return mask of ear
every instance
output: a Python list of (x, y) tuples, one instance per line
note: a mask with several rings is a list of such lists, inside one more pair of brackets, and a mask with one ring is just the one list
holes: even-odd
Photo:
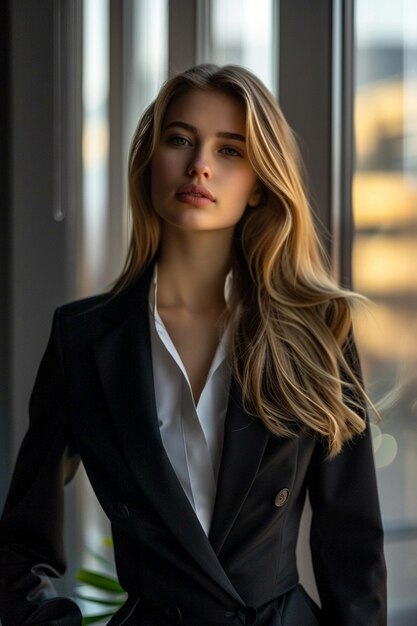
[(255, 185), (251, 192), (247, 203), (250, 207), (254, 208), (258, 206), (260, 204), (262, 196), (262, 187), (260, 182), (258, 181)]

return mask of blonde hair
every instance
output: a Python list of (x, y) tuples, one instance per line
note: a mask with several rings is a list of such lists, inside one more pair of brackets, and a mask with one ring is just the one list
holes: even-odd
[(129, 160), (129, 188), (132, 224), (131, 240), (124, 269), (114, 286), (115, 291), (121, 289), (150, 264), (157, 253), (160, 236), (160, 221), (152, 206), (150, 191), (150, 164), (167, 108), (174, 99), (190, 89), (219, 90), (239, 99), (245, 107), (248, 158), (262, 186), (262, 200), (256, 208), (248, 208), (236, 229), (233, 260), (234, 277), (232, 299), (228, 320), (231, 328), (231, 357), (234, 376), (241, 389), (243, 405), (248, 412), (259, 417), (270, 431), (279, 436), (293, 436), (305, 431), (328, 441), (330, 457), (341, 451), (343, 443), (365, 429), (364, 410), (367, 399), (361, 381), (351, 337), (352, 309), (357, 295), (340, 288), (330, 277), (316, 232), (301, 176), (301, 162), (294, 136), (272, 94), (250, 71), (237, 66), (198, 65), (172, 78), (162, 87), (156, 100), (146, 110), (134, 135)]

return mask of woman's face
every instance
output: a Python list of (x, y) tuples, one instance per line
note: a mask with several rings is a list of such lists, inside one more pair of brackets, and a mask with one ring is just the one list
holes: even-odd
[(254, 206), (258, 203), (260, 194), (258, 181), (247, 156), (245, 141), (245, 110), (242, 103), (221, 91), (206, 91), (194, 89), (180, 96), (169, 105), (163, 123), (160, 138), (151, 162), (151, 190), (153, 206), (158, 215), (172, 226), (192, 231), (203, 231), (233, 228), (242, 216), (248, 204)]

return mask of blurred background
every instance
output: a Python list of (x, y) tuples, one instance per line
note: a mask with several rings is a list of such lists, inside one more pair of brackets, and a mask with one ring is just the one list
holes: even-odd
[[(129, 143), (141, 113), (167, 77), (197, 62), (238, 63), (254, 71), (273, 90), (298, 138), (305, 159), (313, 209), (337, 279), (370, 297), (372, 304), (359, 316), (356, 330), (368, 391), (384, 417), (382, 424), (373, 427), (375, 455), (385, 529), (389, 582), (389, 626), (411, 626), (417, 623), (417, 51), (417, 0), (138, 0), (10, 0), (4, 3), (0, 23), (1, 145), (0, 276), (0, 506), (4, 501), (16, 454), (27, 425), (27, 405), (36, 370), (45, 347), (54, 308), (63, 302), (104, 290), (120, 271), (128, 242), (126, 175)], [(69, 570), (58, 586), (61, 593), (74, 594), (74, 571), (90, 562), (88, 548), (97, 549), (109, 531), (81, 470), (67, 491), (66, 536)], [(308, 509), (299, 548), (299, 563), (306, 586), (315, 594), (306, 542)]]

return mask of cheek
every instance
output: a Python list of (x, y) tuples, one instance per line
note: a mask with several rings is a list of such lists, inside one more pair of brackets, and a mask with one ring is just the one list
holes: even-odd
[(252, 199), (257, 180), (253, 175), (253, 172), (248, 172), (244, 174), (239, 176), (235, 180), (232, 188), (233, 190), (232, 192), (239, 204), (243, 205), (246, 207), (251, 199)]

